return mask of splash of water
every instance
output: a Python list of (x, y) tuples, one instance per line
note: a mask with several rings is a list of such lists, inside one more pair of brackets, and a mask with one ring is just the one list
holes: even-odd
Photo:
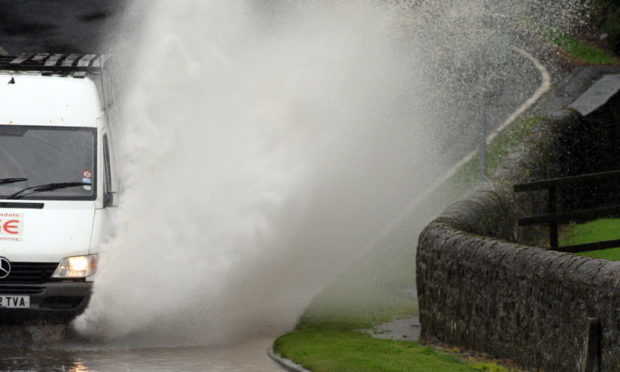
[(124, 74), (128, 92), (119, 155), (124, 186), (113, 238), (102, 247), (102, 261), (90, 307), (75, 323), (82, 333), (143, 345), (214, 344), (254, 333), (277, 333), (292, 325), (312, 297), (411, 199), (440, 172), (443, 152), (434, 145), (450, 127), (434, 125), (463, 107), (453, 105), (454, 99), (466, 100), (469, 74), (476, 69), (469, 61), (482, 50), (510, 51), (509, 35), (501, 28), (515, 20), (488, 21), (526, 6), (510, 2), (377, 2), (372, 0), (321, 2), (184, 1), (149, 2), (134, 68)]

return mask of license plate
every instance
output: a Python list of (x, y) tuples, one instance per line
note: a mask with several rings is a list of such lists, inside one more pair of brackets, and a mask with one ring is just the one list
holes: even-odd
[(30, 308), (30, 296), (18, 296), (4, 295), (0, 295), (0, 308)]

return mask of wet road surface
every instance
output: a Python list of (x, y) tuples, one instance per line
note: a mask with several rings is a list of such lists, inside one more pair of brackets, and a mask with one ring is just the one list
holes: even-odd
[(273, 338), (262, 338), (227, 347), (195, 347), (173, 348), (139, 349), (114, 349), (107, 346), (81, 345), (40, 345), (36, 347), (24, 348), (0, 348), (0, 371), (65, 371), (80, 372), (103, 371), (277, 371), (282, 369), (265, 355), (267, 350), (271, 345)]
[(48, 325), (44, 326), (0, 326), (0, 371), (67, 371), (80, 372), (103, 371), (278, 371), (282, 369), (266, 355), (275, 337), (275, 333), (248, 339), (227, 346), (151, 348), (121, 345), (113, 342), (103, 342), (83, 338), (75, 334), (63, 325)]

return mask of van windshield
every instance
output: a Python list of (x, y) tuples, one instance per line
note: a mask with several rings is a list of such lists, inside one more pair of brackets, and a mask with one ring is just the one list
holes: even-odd
[(43, 199), (94, 200), (96, 196), (96, 129), (83, 127), (63, 127), (8, 125), (0, 125), (0, 199), (5, 199), (25, 188), (53, 183), (66, 183), (71, 182), (91, 184), (37, 191), (26, 194), (20, 199)]

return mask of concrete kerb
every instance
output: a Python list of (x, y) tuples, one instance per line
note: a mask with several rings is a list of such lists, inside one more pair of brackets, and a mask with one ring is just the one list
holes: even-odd
[(292, 372), (310, 372), (310, 371), (297, 364), (290, 360), (282, 357), (273, 350), (273, 348), (269, 348), (267, 352), (268, 356), (273, 360), (281, 367), (286, 370)]

